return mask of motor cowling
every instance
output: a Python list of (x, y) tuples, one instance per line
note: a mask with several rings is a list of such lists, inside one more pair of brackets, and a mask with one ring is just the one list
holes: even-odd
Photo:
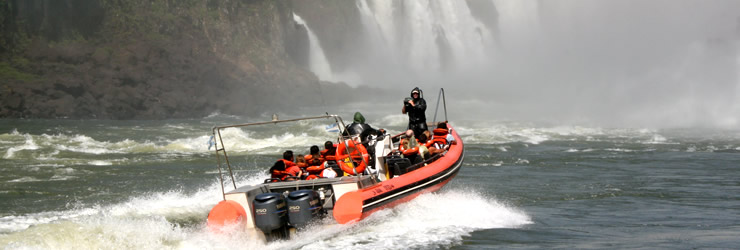
[(306, 226), (311, 220), (319, 216), (322, 208), (318, 192), (311, 190), (299, 190), (291, 192), (288, 196), (287, 200), (289, 224), (297, 228)]
[(283, 195), (278, 193), (264, 193), (256, 196), (253, 203), (255, 226), (263, 232), (267, 234), (277, 229), (284, 227), (287, 221), (286, 201)]

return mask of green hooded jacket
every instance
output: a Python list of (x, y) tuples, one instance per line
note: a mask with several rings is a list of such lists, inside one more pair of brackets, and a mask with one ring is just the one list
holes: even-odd
[(354, 118), (353, 122), (356, 123), (364, 124), (365, 123), (365, 119), (363, 115), (359, 112), (357, 112), (354, 114)]

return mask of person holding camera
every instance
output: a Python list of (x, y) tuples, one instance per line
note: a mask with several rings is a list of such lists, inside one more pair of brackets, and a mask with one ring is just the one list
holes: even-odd
[(403, 115), (408, 113), (409, 120), (408, 129), (413, 130), (414, 135), (421, 135), (424, 131), (428, 130), (426, 122), (425, 112), (427, 104), (423, 98), (423, 92), (416, 86), (412, 91), (409, 98), (405, 98), (403, 107), (402, 111)]

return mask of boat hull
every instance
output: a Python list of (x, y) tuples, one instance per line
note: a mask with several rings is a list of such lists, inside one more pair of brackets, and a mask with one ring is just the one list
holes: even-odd
[(360, 220), (379, 210), (395, 206), (413, 199), (419, 195), (424, 193), (437, 191), (451, 180), (461, 168), (464, 156), (464, 150), (463, 143), (459, 136), (454, 129), (450, 131), (457, 143), (450, 146), (449, 150), (439, 159), (427, 165), (392, 179), (381, 182), (371, 186), (347, 193), (341, 196), (334, 207), (333, 214), (334, 218), (337, 222), (342, 224), (355, 222)]

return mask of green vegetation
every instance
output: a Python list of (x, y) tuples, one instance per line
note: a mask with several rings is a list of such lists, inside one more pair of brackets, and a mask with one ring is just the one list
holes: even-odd
[[(303, 40), (304, 33), (293, 26), (292, 14), (296, 2), (289, 0), (252, 0), (244, 1), (222, 0), (114, 0), (66, 1), (26, 0), (16, 12), (7, 6), (18, 1), (0, 0), (0, 86), (13, 91), (0, 91), (0, 117), (89, 117), (127, 119), (134, 117), (142, 118), (185, 117), (219, 110), (236, 114), (260, 112), (263, 107), (278, 108), (285, 104), (270, 96), (271, 90), (278, 86), (300, 87), (315, 86), (317, 80), (312, 74), (293, 62), (292, 53), (300, 54), (304, 51), (293, 51), (293, 42)], [(23, 104), (34, 109), (18, 109), (18, 99), (7, 98), (9, 93), (23, 98)], [(342, 0), (327, 5), (347, 5)], [(225, 100), (220, 102), (207, 102), (202, 100)], [(322, 18), (330, 22), (336, 19)], [(298, 98), (297, 94), (286, 98)]]
[[(0, 62), (0, 79), (16, 80), (20, 81), (27, 82), (39, 79), (39, 76), (38, 76), (20, 71), (14, 66), (7, 62)], [(22, 63), (28, 64), (28, 60), (24, 58)]]

